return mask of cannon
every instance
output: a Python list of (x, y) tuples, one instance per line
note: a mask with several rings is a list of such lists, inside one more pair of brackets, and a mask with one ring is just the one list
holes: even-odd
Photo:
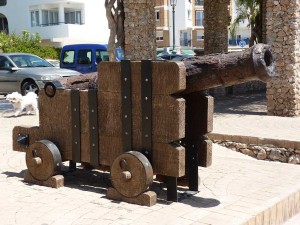
[[(179, 181), (184, 180), (190, 191), (198, 191), (199, 182), (198, 177), (198, 166), (209, 166), (211, 162), (211, 142), (202, 137), (212, 131), (213, 98), (202, 92), (210, 87), (230, 85), (256, 79), (266, 80), (273, 76), (274, 64), (270, 48), (265, 45), (258, 45), (246, 52), (229, 54), (209, 55), (197, 60), (182, 62), (169, 62), (145, 60), (141, 61), (104, 62), (100, 63), (97, 77), (80, 82), (73, 80), (48, 82), (39, 95), (40, 124), (36, 127), (28, 127), (18, 126), (13, 128), (13, 150), (26, 153), (26, 164), (28, 169), (26, 173), (27, 180), (44, 185), (55, 181), (54, 177), (61, 173), (62, 162), (70, 160), (70, 166), (74, 167), (78, 163), (89, 164), (98, 169), (109, 169), (112, 187), (108, 189), (107, 196), (112, 199), (122, 200), (132, 203), (150, 206), (156, 204), (156, 193), (150, 190), (154, 176), (167, 184), (167, 200), (174, 201), (178, 200), (177, 190)], [(240, 73), (236, 75), (237, 67), (241, 67)]]

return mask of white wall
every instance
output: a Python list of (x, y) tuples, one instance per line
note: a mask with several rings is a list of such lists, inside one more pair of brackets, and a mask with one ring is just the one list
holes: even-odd
[[(38, 32), (41, 35), (42, 39), (49, 39), (53, 41), (63, 42), (60, 44), (63, 45), (73, 43), (108, 43), (109, 31), (105, 13), (104, 0), (73, 0), (69, 1), (65, 0), (61, 1), (53, 0), (8, 0), (6, 6), (0, 8), (0, 12), (7, 17), (10, 34), (14, 32), (17, 34), (23, 30), (27, 30), (32, 33)], [(65, 8), (69, 5), (84, 5), (82, 12), (82, 14), (84, 25), (64, 24), (54, 26), (40, 27), (31, 27), (30, 18), (30, 9), (37, 7), (40, 8), (46, 8), (50, 6), (49, 4), (56, 5), (63, 4)]]
[[(175, 46), (180, 46), (180, 31), (183, 30), (187, 30), (187, 29), (192, 27), (192, 19), (188, 19), (188, 9), (190, 9), (192, 15), (192, 10), (191, 5), (188, 0), (177, 0), (177, 4), (175, 7)], [(172, 47), (173, 45), (173, 15), (172, 8), (170, 5), (169, 10), (170, 32), (170, 43)]]
[[(241, 35), (242, 39), (246, 38), (250, 38), (251, 32), (250, 28), (246, 26), (250, 23), (248, 22), (250, 21), (246, 20), (243, 22), (239, 23), (239, 24), (236, 31), (236, 35)], [(236, 8), (235, 0), (232, 0), (232, 21), (237, 17)]]

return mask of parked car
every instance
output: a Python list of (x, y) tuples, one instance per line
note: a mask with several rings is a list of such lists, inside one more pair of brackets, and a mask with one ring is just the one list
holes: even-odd
[(44, 59), (55, 67), (60, 67), (60, 63), (59, 60), (51, 59)]
[(80, 75), (80, 73), (72, 70), (63, 69), (55, 67), (51, 64), (45, 60), (37, 56), (32, 54), (22, 53), (0, 53), (0, 93), (5, 94), (13, 92), (18, 92), (24, 95), (29, 92), (35, 92), (37, 95), (39, 91), (43, 87), (46, 82), (59, 79), (63, 77), (67, 77)]
[(178, 55), (176, 56), (170, 60), (173, 61), (182, 61), (186, 59), (190, 59), (195, 57), (196, 56), (188, 55)]
[[(98, 63), (102, 61), (109, 61), (109, 56), (107, 50), (107, 44), (74, 44), (70, 45), (63, 46), (61, 53), (60, 58), (60, 68), (65, 68), (75, 70), (83, 74), (88, 73), (96, 72), (98, 69)], [(123, 54), (121, 48), (116, 48), (116, 60), (119, 61), (123, 59)]]
[(160, 55), (159, 57), (166, 60), (178, 61), (182, 61), (183, 59), (195, 57), (191, 55), (181, 54), (166, 54), (164, 55)]

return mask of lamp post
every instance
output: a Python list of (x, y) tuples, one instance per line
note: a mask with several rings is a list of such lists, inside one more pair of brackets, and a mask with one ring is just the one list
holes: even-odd
[(170, 4), (172, 7), (173, 24), (173, 54), (175, 51), (175, 7), (177, 3), (177, 0), (170, 0)]

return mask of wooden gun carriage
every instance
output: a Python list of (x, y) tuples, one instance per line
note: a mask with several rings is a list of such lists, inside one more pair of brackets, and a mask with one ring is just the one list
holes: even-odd
[[(62, 162), (67, 161), (74, 163), (86, 163), (98, 168), (109, 167), (113, 188), (108, 189), (108, 197), (134, 203), (152, 206), (156, 201), (156, 194), (148, 190), (153, 180), (154, 175), (162, 177), (167, 184), (167, 200), (177, 201), (177, 185), (178, 178), (186, 178), (189, 189), (193, 191), (198, 191), (198, 166), (209, 166), (211, 162), (211, 143), (203, 138), (205, 134), (212, 131), (213, 103), (213, 98), (201, 92), (206, 89), (205, 80), (194, 76), (186, 76), (193, 63), (152, 61), (133, 62), (126, 60), (121, 62), (101, 62), (94, 89), (67, 88), (59, 82), (46, 83), (44, 88), (39, 95), (40, 125), (36, 127), (15, 127), (13, 131), (13, 149), (17, 151), (26, 152), (26, 162), (30, 176), (35, 180), (41, 183), (60, 173)], [(272, 63), (266, 62), (266, 54), (270, 54), (268, 49), (263, 48), (258, 54), (263, 56), (258, 59), (264, 59), (263, 67), (270, 69)], [(252, 71), (252, 76), (246, 76), (245, 81), (258, 78)], [(231, 85), (233, 79), (226, 78), (228, 70), (223, 77)], [(249, 54), (252, 61), (255, 55), (252, 50)], [(241, 82), (241, 77), (237, 76), (236, 83)], [(197, 86), (191, 79), (200, 81)], [(269, 76), (270, 72), (265, 72), (264, 78)], [(204, 89), (198, 88), (202, 81)], [(222, 71), (218, 68), (217, 73), (222, 75)], [(220, 78), (217, 82), (224, 84)], [(205, 74), (205, 70), (199, 72)], [(229, 69), (235, 68), (231, 65)]]

